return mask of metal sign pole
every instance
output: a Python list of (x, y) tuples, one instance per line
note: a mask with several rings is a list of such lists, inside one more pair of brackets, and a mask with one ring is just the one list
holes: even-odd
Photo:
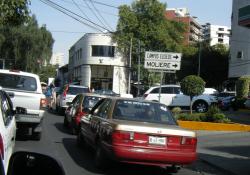
[(163, 76), (163, 69), (161, 72), (160, 82), (159, 95), (159, 101), (160, 103), (161, 95), (161, 89)]

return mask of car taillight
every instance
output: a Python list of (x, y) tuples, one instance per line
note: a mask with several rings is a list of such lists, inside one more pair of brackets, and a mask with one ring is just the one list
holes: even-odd
[(148, 95), (149, 94), (144, 94), (143, 96), (145, 99)]
[(43, 109), (47, 107), (47, 100), (45, 98), (41, 98), (40, 101), (40, 109)]
[(4, 145), (2, 136), (0, 134), (0, 153), (3, 160), (4, 158)]
[(112, 136), (112, 140), (113, 144), (126, 143), (129, 141), (134, 139), (134, 133), (132, 132), (118, 131), (114, 131), (116, 132), (113, 132)]
[(197, 142), (197, 138), (193, 137), (182, 137), (181, 144), (184, 145), (191, 145), (196, 146)]

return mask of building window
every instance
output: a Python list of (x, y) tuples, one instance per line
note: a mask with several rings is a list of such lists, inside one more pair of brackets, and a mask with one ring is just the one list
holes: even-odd
[(237, 54), (237, 58), (239, 59), (243, 59), (243, 51), (238, 51)]
[(92, 56), (107, 57), (114, 57), (114, 53), (115, 47), (113, 46), (95, 45), (93, 45), (92, 48)]
[(218, 34), (218, 37), (223, 37), (223, 34)]
[(218, 28), (219, 31), (224, 31), (224, 28)]
[(219, 43), (223, 43), (223, 39), (219, 38), (218, 41)]

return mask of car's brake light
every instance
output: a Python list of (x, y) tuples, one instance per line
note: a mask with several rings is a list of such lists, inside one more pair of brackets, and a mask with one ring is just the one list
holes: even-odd
[(4, 145), (2, 136), (0, 134), (0, 150), (1, 158), (4, 159)]
[(41, 98), (40, 101), (40, 110), (46, 108), (47, 106), (47, 100), (45, 98)]
[(114, 133), (113, 131), (112, 138), (112, 142), (113, 144), (126, 143), (129, 141), (134, 139), (134, 133), (132, 132), (119, 131), (115, 131)]
[(181, 144), (184, 145), (191, 145), (196, 146), (197, 142), (197, 138), (193, 137), (182, 137)]

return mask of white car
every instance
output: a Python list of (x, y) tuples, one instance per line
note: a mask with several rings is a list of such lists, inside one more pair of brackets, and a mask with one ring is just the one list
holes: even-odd
[(65, 110), (68, 106), (67, 103), (72, 101), (76, 96), (77, 94), (84, 93), (88, 93), (90, 91), (88, 87), (84, 86), (74, 85), (68, 85), (68, 84), (59, 90), (58, 94), (56, 98), (56, 109), (59, 113), (63, 113), (64, 115)]
[[(152, 87), (145, 92), (143, 96), (145, 100), (158, 101), (170, 107), (177, 107), (186, 108), (188, 109), (190, 105), (190, 97), (185, 95), (182, 93), (179, 85), (162, 85), (161, 88), (160, 101), (159, 98), (159, 92), (160, 86), (158, 86)], [(211, 104), (217, 103), (217, 97), (212, 95), (205, 94), (201, 94), (203, 95), (195, 96), (192, 101), (193, 105), (193, 109), (198, 112), (206, 112)]]
[(35, 74), (16, 70), (0, 70), (0, 85), (4, 91), (6, 91), (10, 97), (13, 104), (14, 110), (17, 106), (22, 107), (27, 109), (27, 115), (22, 117), (17, 117), (16, 120), (18, 130), (17, 131), (19, 135), (27, 134), (32, 136), (36, 140), (40, 140), (42, 131), (42, 121), (44, 116), (46, 105), (46, 100), (45, 96), (42, 92), (42, 90), (39, 76)]
[(5, 91), (1, 90), (2, 89), (0, 86), (0, 155), (1, 159), (0, 164), (1, 168), (0, 168), (3, 174), (7, 174), (8, 167), (10, 158), (14, 150), (15, 143), (16, 129), (16, 125), (12, 102), (11, 101), (9, 97)]

